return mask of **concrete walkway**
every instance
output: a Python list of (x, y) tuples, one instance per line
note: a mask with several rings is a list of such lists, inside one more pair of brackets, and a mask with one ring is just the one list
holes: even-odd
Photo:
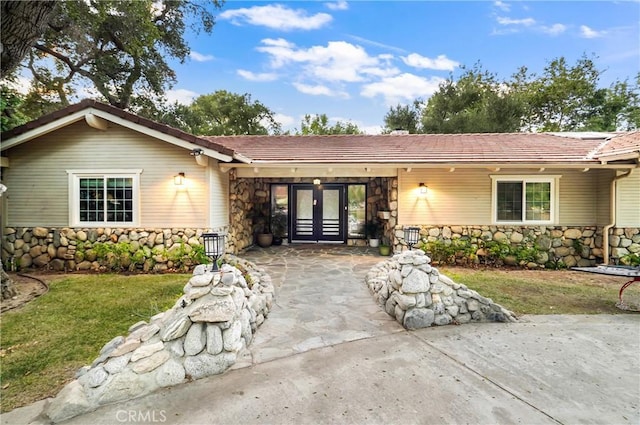
[[(362, 280), (367, 270), (382, 258), (359, 248), (307, 246), (254, 250), (243, 256), (267, 268), (277, 286), (277, 303), (258, 332), (246, 358), (224, 374), (173, 387), (136, 400), (104, 407), (66, 422), (72, 424), (157, 423), (180, 424), (390, 424), (431, 424), (454, 423), (491, 424), (572, 424), (576, 423), (640, 424), (640, 314), (577, 316), (530, 316), (512, 324), (472, 324), (405, 331), (375, 304)], [(0, 417), (1, 424), (38, 423), (39, 404), (11, 412)]]

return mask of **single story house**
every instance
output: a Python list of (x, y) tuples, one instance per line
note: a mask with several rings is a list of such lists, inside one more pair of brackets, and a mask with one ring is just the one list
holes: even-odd
[(86, 100), (1, 134), (1, 181), (7, 190), (1, 197), (2, 261), (64, 269), (88, 268), (86, 259), (78, 258), (78, 251), (95, 242), (126, 242), (153, 250), (197, 244), (203, 231), (226, 233), (228, 252), (238, 253), (252, 245), (259, 227), (280, 225), (280, 231), (288, 242), (366, 245), (365, 224), (375, 221), (381, 225), (383, 236), (398, 250), (404, 249), (403, 228), (417, 225), (424, 240), (502, 240), (513, 244), (536, 243), (545, 254), (540, 262), (561, 258), (568, 266), (607, 263), (640, 249), (640, 132), (615, 134), (591, 133), (562, 133), (290, 136), (195, 136), (92, 100)]

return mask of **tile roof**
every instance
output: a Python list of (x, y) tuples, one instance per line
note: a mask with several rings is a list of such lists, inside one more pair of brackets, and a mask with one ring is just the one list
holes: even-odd
[(478, 163), (597, 163), (597, 158), (587, 156), (599, 147), (603, 140), (588, 140), (572, 139), (541, 133), (501, 133), (499, 134), (443, 134), (375, 135), (295, 136), (205, 136), (207, 140), (213, 141), (251, 159), (251, 163), (277, 163), (290, 161), (304, 163), (431, 163), (435, 164)]
[(603, 143), (595, 154), (596, 157), (605, 159), (608, 156), (616, 156), (628, 154), (640, 154), (640, 131), (637, 131), (628, 133), (614, 137)]
[(86, 99), (77, 104), (72, 105), (5, 132), (1, 136), (4, 141), (85, 109), (93, 108), (160, 132), (253, 164), (274, 164), (290, 162), (317, 164), (337, 163), (438, 164), (585, 164), (596, 164), (609, 158), (637, 159), (640, 155), (640, 132), (627, 133), (604, 140), (608, 134), (598, 133), (599, 137), (583, 137), (586, 133), (557, 133), (429, 134), (294, 136), (290, 135), (270, 136), (195, 136), (178, 129), (139, 116), (94, 100)]

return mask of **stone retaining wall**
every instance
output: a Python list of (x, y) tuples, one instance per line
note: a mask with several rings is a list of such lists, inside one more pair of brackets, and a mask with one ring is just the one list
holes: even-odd
[[(189, 270), (198, 263), (193, 257), (193, 249), (202, 244), (202, 234), (210, 231), (226, 233), (227, 229), (213, 229), (176, 228), (172, 229), (110, 228), (55, 228), (36, 227), (32, 228), (5, 228), (2, 246), (2, 262), (8, 270), (17, 270), (31, 267), (48, 268), (58, 271), (88, 270), (103, 271), (116, 266), (124, 270), (131, 269), (135, 270), (161, 272), (169, 269), (180, 268)], [(126, 249), (128, 253), (120, 252), (117, 259), (112, 252), (101, 259), (98, 244), (104, 244), (112, 248)]]
[(274, 290), (270, 277), (261, 269), (246, 261), (227, 257), (226, 260), (236, 265), (224, 264), (219, 272), (210, 272), (210, 266), (199, 265), (195, 270), (192, 277), (184, 288), (184, 294), (171, 309), (152, 317), (148, 323), (140, 322), (132, 325), (126, 337), (118, 336), (105, 345), (91, 366), (86, 366), (78, 372), (77, 379), (66, 385), (45, 409), (45, 414), (55, 423), (95, 409), (100, 406), (141, 396), (161, 388), (175, 385), (188, 381), (222, 373), (234, 364), (241, 353), (251, 342), (257, 329), (264, 321), (272, 306)]
[[(457, 240), (468, 241), (476, 249), (475, 254), (480, 257), (487, 254), (483, 248), (487, 241), (497, 241), (507, 243), (514, 247), (533, 247), (539, 252), (536, 261), (526, 265), (530, 267), (537, 267), (560, 261), (567, 267), (580, 266), (592, 266), (603, 261), (603, 247), (602, 227), (592, 226), (466, 226), (435, 226), (421, 225), (420, 232), (422, 242), (442, 241), (447, 244)], [(640, 252), (640, 228), (613, 228), (610, 232), (610, 238), (609, 242), (612, 261), (616, 262), (626, 254)], [(394, 230), (394, 251), (398, 252), (407, 249), (402, 226), (397, 226)], [(513, 258), (506, 258), (505, 264), (516, 265)]]
[(516, 320), (515, 315), (489, 299), (439, 273), (437, 269), (430, 265), (430, 259), (422, 250), (413, 250), (394, 255), (392, 259), (378, 264), (367, 273), (366, 282), (377, 301), (384, 310), (407, 329), (416, 329), (437, 325), (462, 324), (474, 321), (487, 321), (510, 322)]

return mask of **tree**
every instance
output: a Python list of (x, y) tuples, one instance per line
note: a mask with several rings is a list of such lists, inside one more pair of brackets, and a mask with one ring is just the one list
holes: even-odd
[(281, 125), (274, 119), (274, 112), (258, 101), (252, 101), (250, 94), (241, 95), (228, 92), (223, 89), (210, 94), (198, 96), (191, 105), (174, 104), (168, 112), (158, 117), (160, 121), (195, 135), (254, 135), (279, 134)]
[(58, 3), (52, 0), (48, 1), (14, 1), (2, 0), (0, 9), (2, 36), (0, 42), (0, 69), (4, 77), (14, 71), (27, 54), (36, 41), (40, 38), (45, 31)]
[(621, 81), (617, 80), (607, 89), (601, 89), (597, 90), (593, 99), (592, 104), (584, 125), (584, 130), (597, 131), (630, 131), (640, 128), (640, 73), (637, 74), (635, 86), (630, 85), (627, 80)]
[(389, 133), (395, 130), (403, 130), (407, 131), (411, 134), (421, 133), (422, 131), (420, 117), (421, 119), (423, 103), (419, 98), (410, 105), (401, 105), (399, 104), (395, 107), (392, 106), (384, 118), (384, 122), (385, 126), (382, 133)]
[(422, 128), (425, 133), (465, 133), (512, 132), (519, 131), (524, 108), (522, 99), (517, 93), (509, 89), (505, 83), (497, 80), (495, 75), (483, 70), (479, 64), (472, 69), (466, 70), (456, 82), (451, 76), (440, 85), (438, 90), (428, 101), (423, 111), (422, 120)]
[(313, 117), (306, 113), (301, 123), (301, 131), (297, 134), (308, 135), (327, 135), (350, 134), (361, 134), (363, 133), (356, 124), (349, 122), (344, 122), (339, 120), (332, 126), (329, 125), (329, 119), (326, 114), (315, 114)]
[(594, 61), (584, 56), (573, 66), (569, 66), (564, 57), (557, 58), (548, 63), (540, 77), (535, 74), (528, 74), (526, 67), (521, 68), (513, 77), (512, 88), (523, 95), (526, 100), (528, 107), (524, 117), (524, 125), (527, 130), (546, 131), (571, 131), (584, 129), (586, 121), (593, 113), (593, 109), (597, 102), (598, 92), (597, 85), (600, 75), (600, 71), (596, 69)]
[(142, 93), (146, 96), (161, 96), (175, 80), (175, 74), (166, 62), (167, 58), (175, 58), (184, 62), (190, 50), (183, 37), (188, 22), (193, 22), (190, 26), (193, 30), (211, 33), (215, 19), (206, 5), (220, 8), (223, 1), (213, 0), (206, 2), (183, 0), (145, 0), (129, 1), (107, 0), (71, 0), (59, 3), (55, 15), (50, 22), (47, 30), (31, 51), (27, 66), (31, 71), (34, 78), (44, 91), (55, 91), (63, 105), (69, 104), (68, 98), (72, 86), (90, 83), (109, 104), (124, 109), (128, 108), (137, 93)]

